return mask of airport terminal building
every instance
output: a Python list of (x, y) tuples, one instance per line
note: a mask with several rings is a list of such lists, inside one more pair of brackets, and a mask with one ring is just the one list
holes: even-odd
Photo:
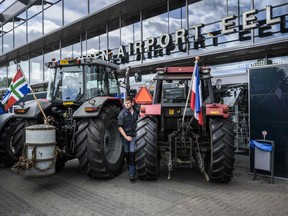
[[(223, 88), (217, 89), (220, 102), (228, 103), (231, 107), (235, 124), (236, 141), (237, 151), (247, 147), (248, 139), (256, 139), (262, 130), (267, 130), (272, 137), (280, 137), (278, 141), (280, 147), (276, 152), (276, 175), (288, 178), (288, 156), (288, 140), (287, 136), (288, 126), (288, 66), (288, 28), (288, 0), (144, 0), (33, 0), (2, 0), (0, 14), (1, 29), (0, 36), (0, 89), (7, 89), (19, 63), (31, 85), (47, 82), (48, 76), (44, 62), (50, 62), (52, 58), (61, 59), (83, 56), (96, 55), (118, 64), (123, 74), (129, 65), (133, 72), (144, 75), (142, 83), (135, 85), (135, 89), (155, 75), (155, 68), (160, 67), (182, 65), (193, 66), (195, 56), (200, 56), (200, 65), (211, 67), (214, 81), (222, 82)], [(267, 115), (266, 109), (275, 116), (263, 121), (263, 116)], [(271, 111), (271, 103), (274, 99), (275, 109)], [(249, 132), (249, 126), (254, 128)], [(253, 80), (253, 86), (249, 81)], [(269, 126), (263, 128), (263, 124)], [(280, 73), (279, 77), (274, 75)]]

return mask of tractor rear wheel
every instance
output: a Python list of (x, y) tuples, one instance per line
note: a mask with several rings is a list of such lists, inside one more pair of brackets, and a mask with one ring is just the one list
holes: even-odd
[(234, 154), (235, 149), (234, 144), (233, 125), (230, 119), (217, 118), (213, 118), (209, 120), (210, 132), (210, 140), (211, 148), (210, 152), (206, 155), (206, 171), (208, 174), (211, 181), (227, 183), (230, 182), (233, 175), (235, 157)]
[(136, 146), (135, 159), (138, 178), (143, 180), (147, 179), (157, 179), (159, 175), (159, 163), (157, 143), (157, 122), (156, 118), (152, 117), (145, 117), (137, 120), (136, 137)]
[(37, 124), (37, 121), (33, 119), (20, 119), (22, 120), (16, 119), (12, 120), (7, 123), (4, 127), (3, 132), (1, 132), (0, 139), (0, 156), (1, 160), (6, 166), (10, 167), (16, 163), (17, 162), (18, 162), (20, 156), (23, 150), (25, 141), (25, 128), (29, 126)]
[(118, 124), (117, 119), (120, 109), (113, 105), (104, 105), (100, 112), (99, 117), (81, 119), (78, 123), (78, 127), (75, 138), (76, 156), (79, 160), (79, 164), (89, 177), (94, 178), (112, 178), (120, 173), (124, 162), (124, 153), (119, 134), (118, 129)]

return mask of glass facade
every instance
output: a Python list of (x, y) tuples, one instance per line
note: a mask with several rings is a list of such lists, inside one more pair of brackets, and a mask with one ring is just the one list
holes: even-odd
[[(138, 9), (130, 13), (118, 13), (113, 19), (109, 19), (109, 15), (102, 21), (95, 20), (95, 24), (85, 26), (81, 24), (82, 20), (90, 16), (95, 16), (111, 7), (115, 7), (123, 1), (112, 0), (108, 1), (100, 0), (95, 1), (89, 0), (78, 1), (74, 0), (53, 0), (49, 1), (39, 0), (24, 7), (8, 20), (2, 23), (0, 37), (1, 45), (0, 56), (41, 39), (49, 40), (50, 35), (78, 22), (81, 23), (76, 27), (81, 29), (81, 33), (75, 34), (72, 30), (70, 35), (64, 36), (57, 41), (41, 48), (43, 50), (15, 57), (19, 63), (23, 57), (28, 63), (27, 74), (31, 83), (44, 82), (47, 76), (44, 62), (51, 57), (65, 58), (93, 54), (103, 50), (112, 51), (114, 58), (121, 63), (120, 67), (124, 68), (129, 65), (136, 65), (175, 58), (200, 55), (207, 52), (224, 52), (228, 49), (236, 49), (242, 46), (260, 44), (267, 41), (270, 43), (288, 37), (288, 4), (286, 0), (260, 0), (231, 0), (227, 1), (219, 0), (212, 1), (206, 0), (199, 1), (191, 0), (174, 0), (160, 1), (148, 7)], [(10, 76), (10, 60), (0, 64), (1, 69), (9, 71), (6, 75)], [(261, 57), (265, 65), (269, 63), (268, 59), (277, 57), (264, 52)], [(245, 73), (251, 62), (247, 61), (245, 67), (238, 71)], [(0, 82), (0, 88), (7, 88), (8, 82)], [(217, 62), (210, 66), (221, 68), (221, 62)], [(260, 27), (250, 27), (257, 21)], [(119, 56), (119, 50), (124, 52), (125, 56)], [(1, 76), (4, 80), (5, 73), (1, 72)], [(259, 58), (251, 61), (260, 61)], [(267, 20), (272, 23), (266, 24)], [(269, 4), (271, 8), (266, 9)], [(250, 19), (255, 21), (246, 21)]]

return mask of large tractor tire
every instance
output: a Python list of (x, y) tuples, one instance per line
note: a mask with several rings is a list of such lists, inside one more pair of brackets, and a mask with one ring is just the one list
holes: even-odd
[(235, 149), (234, 144), (233, 125), (230, 119), (217, 118), (213, 118), (209, 120), (210, 134), (210, 140), (211, 148), (206, 157), (205, 163), (206, 167), (206, 171), (208, 174), (211, 181), (216, 182), (220, 182), (225, 183), (230, 182), (233, 175), (235, 157), (234, 154)]
[(113, 105), (104, 105), (104, 107), (102, 108), (98, 117), (90, 118), (86, 118), (82, 119), (77, 123), (78, 127), (75, 138), (76, 156), (79, 160), (79, 164), (89, 177), (94, 178), (112, 178), (116, 176), (121, 172), (124, 161), (124, 153), (118, 130), (118, 124), (117, 119), (120, 109)]
[(144, 180), (150, 180), (157, 179), (159, 175), (159, 157), (157, 145), (157, 122), (156, 118), (152, 117), (145, 117), (137, 120), (136, 137), (136, 146), (135, 159), (138, 178)]
[(21, 155), (24, 147), (25, 139), (25, 128), (29, 126), (37, 124), (37, 121), (33, 119), (12, 119), (5, 125), (1, 132), (0, 137), (0, 159), (6, 166), (10, 167), (16, 163)]

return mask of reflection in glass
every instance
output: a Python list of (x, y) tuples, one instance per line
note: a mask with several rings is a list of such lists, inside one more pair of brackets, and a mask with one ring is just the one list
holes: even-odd
[(72, 22), (85, 16), (88, 14), (88, 7), (87, 0), (86, 1), (72, 0), (63, 0), (64, 2), (64, 25), (68, 25), (67, 24)]
[[(128, 44), (137, 41), (141, 40), (141, 30), (140, 17), (140, 13), (139, 13), (128, 16), (124, 16), (121, 20), (121, 45), (124, 45), (126, 49), (127, 52), (128, 50)], [(135, 58), (134, 55), (130, 55), (129, 58), (129, 65), (137, 63), (133, 61), (136, 59)]]
[(12, 50), (13, 48), (13, 31), (11, 31), (5, 34), (3, 34), (3, 53), (5, 53)]
[(19, 47), (20, 46), (25, 44), (26, 42), (26, 22), (21, 22), (21, 24), (20, 24), (14, 29), (15, 41), (15, 48)]
[(99, 36), (93, 38), (91, 38), (87, 40), (87, 46), (86, 55), (93, 54), (96, 52), (98, 52), (100, 49)]
[(109, 49), (111, 49), (116, 48), (120, 46), (120, 36), (119, 21), (117, 20), (108, 24), (108, 37)]
[(9, 86), (11, 82), (17, 71), (17, 65), (13, 62), (15, 61), (13, 61), (9, 62), (9, 64), (7, 70), (8, 68), (8, 79), (9, 81), (8, 86)]
[(61, 59), (63, 59), (72, 58), (73, 50), (73, 49), (72, 45), (68, 45), (70, 46), (63, 47), (61, 50)]
[(104, 0), (96, 0), (98, 1), (93, 0), (89, 0), (89, 3), (90, 9), (89, 13), (92, 13), (100, 10), (113, 4), (117, 2), (119, 2), (119, 0), (108, 0), (110, 1)]
[(170, 9), (169, 14), (169, 33), (172, 33), (179, 29), (183, 28), (187, 29), (187, 24), (186, 19), (187, 21), (186, 6), (186, 1), (184, 0), (180, 0), (180, 1), (170, 2), (169, 9)]
[[(8, 86), (7, 74), (6, 67), (1, 67), (0, 70), (0, 89), (7, 88)], [(2, 97), (1, 95), (0, 100)]]
[[(48, 8), (44, 10), (44, 34), (46, 34), (62, 26), (62, 2), (60, 1), (56, 2), (58, 3), (51, 5), (53, 6), (46, 7)], [(54, 15), (57, 14), (57, 16)]]
[(165, 3), (149, 8), (143, 11), (143, 38), (145, 39), (149, 37), (157, 37), (163, 33), (168, 33), (168, 15), (166, 1)]
[[(18, 59), (19, 64), (25, 76), (29, 83), (30, 83), (30, 78), (31, 74), (29, 68), (29, 57), (27, 56), (23, 56), (25, 57), (21, 57), (21, 59)], [(15, 73), (16, 75), (16, 70)]]
[(39, 83), (43, 82), (43, 57), (41, 54), (40, 56), (30, 59), (30, 84)]
[(41, 13), (36, 16), (28, 20), (28, 40), (29, 42), (41, 36), (42, 36), (42, 13)]

